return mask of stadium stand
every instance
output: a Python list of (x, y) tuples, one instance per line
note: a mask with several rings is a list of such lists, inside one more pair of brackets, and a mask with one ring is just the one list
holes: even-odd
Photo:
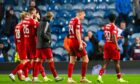
[[(54, 54), (55, 60), (60, 61), (68, 61), (67, 54), (63, 47), (63, 40), (66, 35), (67, 35), (68, 31), (68, 23), (71, 18), (75, 16), (75, 13), (77, 9), (84, 9), (86, 13), (86, 15), (85, 20), (81, 23), (83, 23), (83, 28), (84, 36), (85, 36), (87, 31), (91, 30), (91, 31), (95, 32), (100, 28), (100, 24), (101, 25), (108, 23), (107, 17), (111, 11), (112, 12), (115, 13), (118, 17), (118, 14), (115, 9), (115, 0), (42, 0), (45, 2), (42, 4), (37, 5), (37, 6), (41, 13), (41, 16), (44, 16), (47, 11), (53, 11), (55, 15), (54, 21), (52, 22), (51, 27), (52, 25), (51, 31), (52, 29), (52, 39), (53, 39), (52, 43), (52, 47)], [(22, 4), (15, 5), (15, 4), (14, 0), (5, 0), (4, 4), (6, 9), (8, 5), (12, 5), (14, 10), (15, 14), (19, 20), (20, 20), (19, 16), (21, 11), (27, 10), (28, 8), (28, 2), (27, 4), (23, 6)], [(5, 21), (5, 17), (4, 16), (1, 22), (0, 35), (1, 36), (2, 36), (1, 32), (3, 32), (4, 28)], [(134, 29), (133, 24), (131, 23), (128, 26), (129, 29), (131, 30), (135, 30), (133, 33), (137, 32), (137, 29)], [(9, 38), (11, 43), (11, 48), (14, 49), (14, 46), (15, 48), (13, 37)], [(129, 15), (130, 19), (131, 17), (130, 22), (134, 22), (133, 21), (133, 15), (132, 11)], [(13, 54), (15, 51), (12, 51)], [(11, 52), (11, 51), (8, 52), (12, 53)], [(134, 36), (133, 34), (132, 37)], [(12, 62), (11, 59), (10, 61)], [(65, 52), (62, 52), (63, 51)]]

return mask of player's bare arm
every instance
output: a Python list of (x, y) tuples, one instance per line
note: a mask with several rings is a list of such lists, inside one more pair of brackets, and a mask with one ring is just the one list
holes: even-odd
[(118, 42), (117, 37), (114, 33), (112, 36), (115, 44), (116, 44), (117, 48), (117, 50), (121, 51), (120, 50), (120, 49), (118, 45)]
[(81, 36), (80, 30), (78, 29), (76, 29), (76, 36), (78, 40), (79, 44), (79, 50), (82, 50), (83, 48)]

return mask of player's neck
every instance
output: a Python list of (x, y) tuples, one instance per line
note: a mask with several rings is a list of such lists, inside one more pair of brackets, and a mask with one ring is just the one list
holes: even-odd
[(33, 14), (30, 14), (30, 18), (34, 19), (33, 18)]
[(77, 15), (76, 18), (80, 21), (82, 21)]
[(114, 22), (110, 22), (110, 24), (116, 24)]
[(78, 16), (75, 17), (79, 20), (80, 20)]

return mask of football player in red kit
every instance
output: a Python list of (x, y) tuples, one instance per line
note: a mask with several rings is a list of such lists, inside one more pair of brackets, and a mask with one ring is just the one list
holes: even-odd
[(67, 82), (69, 83), (73, 83), (77, 82), (73, 80), (72, 77), (73, 70), (75, 62), (77, 57), (81, 57), (82, 59), (82, 65), (81, 74), (81, 78), (80, 82), (90, 83), (92, 82), (87, 79), (86, 78), (87, 65), (89, 61), (85, 47), (85, 44), (82, 39), (82, 22), (80, 22), (84, 19), (85, 15), (85, 12), (82, 10), (78, 10), (76, 14), (76, 17), (71, 19), (69, 23), (69, 36), (70, 44), (69, 46), (71, 50), (69, 51), (71, 51), (70, 54), (70, 61), (68, 65), (68, 78)]
[(24, 43), (27, 56), (30, 61), (25, 64), (27, 65), (23, 67), (25, 68), (23, 69), (25, 77), (25, 81), (31, 81), (31, 80), (28, 76), (28, 71), (30, 68), (34, 68), (33, 67), (34, 58), (36, 54), (36, 29), (38, 26), (38, 21), (34, 19), (36, 16), (36, 9), (34, 8), (30, 8), (29, 11), (29, 17), (26, 18), (22, 21), (24, 33)]
[(115, 24), (116, 17), (115, 14), (110, 14), (109, 19), (110, 23), (105, 26), (104, 29), (104, 34), (106, 42), (105, 41), (104, 48), (104, 63), (100, 71), (99, 70), (99, 75), (97, 81), (101, 83), (103, 83), (102, 78), (103, 73), (104, 75), (104, 70), (105, 70), (108, 63), (109, 63), (110, 59), (114, 60), (115, 67), (116, 69), (117, 77), (119, 82), (129, 82), (125, 80), (122, 78), (122, 75), (120, 69), (120, 50), (118, 44), (118, 38), (120, 38), (118, 35), (118, 29)]
[[(28, 13), (26, 12), (22, 12), (21, 15), (21, 22), (16, 25), (14, 32), (15, 43), (17, 52), (18, 52), (20, 60), (20, 64), (17, 65), (17, 66), (12, 72), (9, 76), (14, 82), (15, 80), (15, 76), (14, 75), (18, 72), (23, 69), (24, 66), (27, 61), (27, 57), (24, 44), (24, 36), (22, 22), (23, 19), (28, 16)], [(21, 80), (22, 80), (20, 76), (19, 78)]]

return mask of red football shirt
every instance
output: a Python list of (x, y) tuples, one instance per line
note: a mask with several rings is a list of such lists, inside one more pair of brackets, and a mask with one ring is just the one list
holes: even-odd
[(81, 36), (81, 40), (82, 38), (82, 25), (81, 21), (77, 18), (74, 18), (70, 20), (69, 25), (69, 36), (70, 38), (74, 38), (77, 39), (76, 34), (76, 30), (80, 30)]
[(118, 29), (115, 24), (111, 23), (109, 24), (107, 24), (104, 28), (104, 33), (106, 41), (107, 42), (114, 42), (112, 36), (113, 35), (119, 36), (118, 35)]
[(31, 44), (36, 41), (36, 29), (38, 26), (38, 22), (31, 18), (25, 18), (22, 23), (23, 23), (23, 28), (25, 41), (25, 45), (26, 44), (30, 43), (28, 44), (32, 43)]
[(15, 28), (14, 33), (15, 42), (16, 46), (25, 46), (23, 45), (24, 43), (24, 36), (23, 29), (22, 22), (21, 22), (17, 24)]

